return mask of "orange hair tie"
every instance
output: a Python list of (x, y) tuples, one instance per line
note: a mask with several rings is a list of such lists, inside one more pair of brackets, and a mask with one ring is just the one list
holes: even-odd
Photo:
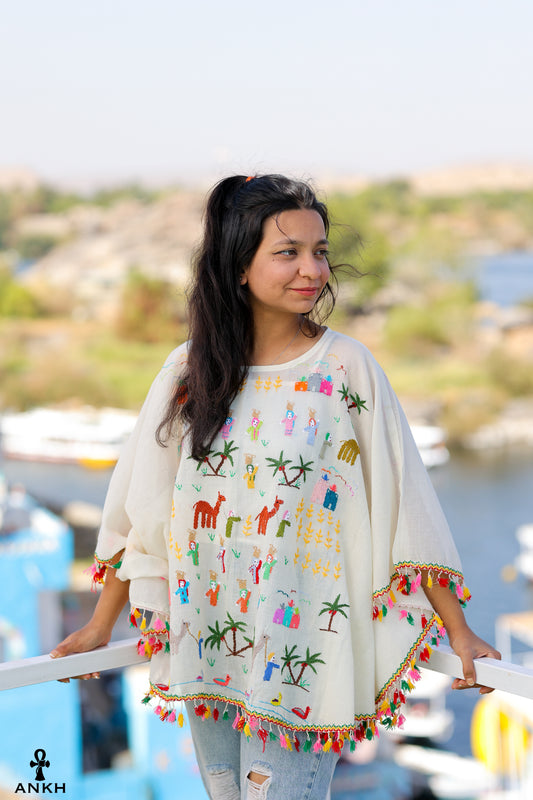
[(254, 179), (254, 176), (251, 176), (247, 177), (245, 182), (248, 182)]

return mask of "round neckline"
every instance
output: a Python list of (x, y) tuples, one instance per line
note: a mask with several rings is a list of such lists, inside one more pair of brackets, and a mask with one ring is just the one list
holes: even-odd
[(322, 335), (318, 340), (311, 348), (292, 360), (278, 364), (264, 365), (252, 365), (248, 368), (250, 372), (268, 372), (284, 370), (294, 367), (313, 356), (315, 350), (317, 350), (332, 333), (332, 330), (327, 326)]

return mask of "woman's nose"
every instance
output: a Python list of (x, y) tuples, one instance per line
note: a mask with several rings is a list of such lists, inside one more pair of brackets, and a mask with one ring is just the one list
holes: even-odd
[(320, 264), (319, 264), (313, 252), (308, 254), (301, 254), (299, 268), (299, 273), (303, 276), (315, 279), (321, 275)]

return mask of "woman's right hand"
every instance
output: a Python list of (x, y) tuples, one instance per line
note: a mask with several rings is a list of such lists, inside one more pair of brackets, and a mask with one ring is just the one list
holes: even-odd
[[(89, 622), (85, 626), (69, 635), (51, 651), (50, 656), (55, 659), (78, 653), (87, 652), (108, 644), (111, 638), (113, 627), (128, 599), (129, 589), (129, 581), (122, 581), (117, 577), (115, 569), (107, 569), (103, 588), (100, 594), (93, 614)], [(100, 672), (76, 676), (77, 679), (100, 678)], [(113, 563), (118, 562), (122, 556), (122, 551), (114, 558)], [(67, 683), (71, 680), (66, 678), (61, 681)]]
[[(68, 636), (50, 652), (50, 658), (59, 658), (78, 653), (87, 652), (95, 649), (108, 643), (111, 637), (111, 632), (103, 631), (91, 622)], [(83, 679), (100, 678), (100, 673), (96, 672), (77, 676), (76, 679)], [(70, 679), (65, 677), (61, 682), (69, 683)]]

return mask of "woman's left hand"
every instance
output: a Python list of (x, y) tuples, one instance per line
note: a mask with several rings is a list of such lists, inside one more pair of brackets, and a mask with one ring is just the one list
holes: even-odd
[(452, 689), (460, 689), (479, 688), (479, 694), (485, 694), (492, 692), (492, 688), (480, 684), (476, 682), (476, 677), (474, 659), (485, 657), (501, 660), (501, 654), (493, 647), (479, 637), (465, 625), (463, 630), (452, 638), (449, 636), (450, 644), (455, 653), (461, 658), (463, 669), (463, 678), (456, 678), (452, 684)]

